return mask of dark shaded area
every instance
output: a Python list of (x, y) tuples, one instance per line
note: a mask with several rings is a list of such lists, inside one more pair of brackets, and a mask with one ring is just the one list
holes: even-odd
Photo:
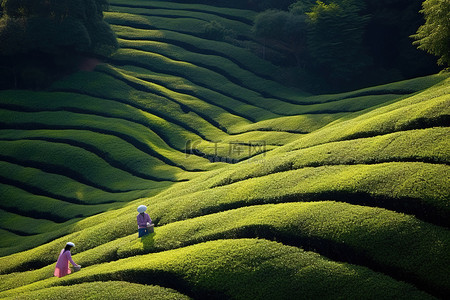
[[(210, 13), (227, 19), (245, 23), (252, 26), (252, 22), (245, 18), (228, 14), (226, 14), (216, 11), (205, 10), (201, 8), (193, 7), (187, 7), (183, 9), (186, 11)], [(149, 13), (153, 9), (160, 9), (160, 7), (152, 5), (152, 1), (147, 1), (149, 2), (136, 4), (132, 3), (114, 3), (110, 5), (114, 8), (123, 7), (132, 8), (149, 9)], [(164, 16), (176, 18), (184, 17), (176, 14), (171, 16), (167, 15)], [(164, 10), (173, 10), (175, 11), (179, 9), (173, 8), (165, 7)], [(204, 19), (193, 17), (195, 16), (189, 16), (188, 18), (202, 20)], [(142, 15), (154, 16), (151, 14), (139, 13)], [(196, 4), (200, 3), (198, 0), (192, 3), (196, 3)], [(178, 3), (182, 3), (184, 1), (175, 1)], [(211, 23), (216, 23), (216, 21), (212, 21)], [(208, 3), (210, 5), (214, 5), (209, 2)], [(229, 5), (224, 7), (230, 7)], [(214, 6), (219, 6), (218, 4)]]
[[(265, 10), (272, 10), (266, 24), (267, 31), (262, 35), (255, 30), (256, 43), (251, 43), (251, 50), (263, 58), (277, 65), (284, 67), (275, 79), (283, 83), (294, 86), (313, 93), (340, 92), (350, 90), (433, 74), (442, 70), (436, 64), (437, 58), (416, 48), (411, 37), (424, 22), (424, 17), (420, 12), (422, 0), (324, 0), (321, 6), (314, 0), (285, 0), (281, 1), (271, 0), (256, 1), (212, 0), (178, 0), (172, 2), (183, 3), (202, 4), (253, 10), (264, 13)], [(334, 16), (331, 9), (317, 9), (319, 23), (309, 28), (299, 17), (305, 17), (305, 13), (314, 12), (314, 6), (325, 7), (332, 4), (337, 4), (345, 10), (336, 10), (338, 15)], [(224, 25), (211, 23), (205, 29), (205, 38), (222, 40), (228, 29)], [(237, 39), (246, 39), (242, 36)]]
[(173, 2), (195, 4), (195, 3), (199, 4), (212, 5), (222, 7), (227, 7), (260, 11), (271, 8), (282, 9), (287, 9), (289, 5), (296, 1), (294, 0), (167, 0), (167, 2)]
[(390, 69), (393, 77), (397, 76), (401, 79), (408, 78), (412, 78), (435, 73), (441, 69), (436, 64), (437, 59), (433, 56), (417, 49), (412, 43), (410, 36), (416, 32), (420, 25), (424, 23), (423, 15), (419, 12), (422, 7), (422, 0), (407, 0), (385, 1), (366, 0), (366, 7), (362, 13), (370, 14), (371, 18), (366, 28), (364, 36), (364, 44), (368, 53), (373, 59), (373, 65), (382, 71), (388, 72)]
[[(422, 0), (374, 0), (356, 1), (328, 0), (320, 4), (312, 0), (298, 0), (283, 11), (275, 10), (262, 12), (256, 17), (254, 29), (256, 38), (261, 39), (262, 49), (256, 49), (257, 54), (287, 69), (280, 74), (281, 80), (291, 85), (300, 87), (314, 93), (339, 92), (413, 78), (437, 73), (441, 69), (436, 64), (437, 59), (412, 45), (413, 41), (411, 37), (424, 22), (423, 16), (420, 12)], [(306, 21), (291, 21), (298, 16), (307, 16)], [(304, 23), (304, 31), (299, 30), (298, 22)], [(297, 28), (290, 37), (285, 37), (293, 28)], [(276, 51), (267, 51), (271, 48)]]
[[(348, 1), (352, 7), (346, 18), (337, 19), (349, 23), (336, 32), (341, 36), (327, 44), (329, 31), (331, 37), (335, 37), (334, 29), (342, 25), (324, 15), (324, 26), (314, 29), (318, 38), (314, 39), (310, 29), (306, 32), (304, 21), (296, 20), (298, 16), (298, 9), (293, 9), (292, 4), (304, 3), (314, 5), (315, 1), (311, 0), (248, 0), (244, 1), (234, 0), (177, 0), (178, 3), (193, 3), (254, 10), (259, 12), (269, 9), (280, 9), (287, 15), (281, 17), (287, 20), (279, 34), (259, 40), (259, 44), (252, 44), (252, 50), (262, 57), (285, 68), (275, 78), (281, 82), (315, 93), (339, 92), (432, 74), (440, 70), (434, 57), (416, 49), (410, 37), (424, 21), (420, 12), (422, 0), (380, 0)], [(77, 70), (84, 59), (92, 57), (101, 58), (106, 57), (117, 48), (117, 42), (110, 28), (103, 20), (102, 10), (108, 8), (105, 0), (90, 0), (78, 8), (78, 0), (71, 4), (64, 0), (50, 11), (61, 18), (47, 17), (37, 5), (23, 10), (19, 0), (4, 0), (6, 9), (0, 25), (0, 39), (8, 45), (7, 49), (0, 49), (0, 89), (23, 88), (38, 90), (48, 87), (53, 81)], [(222, 40), (231, 30), (217, 22), (211, 22), (205, 26), (205, 38)], [(64, 38), (58, 30), (51, 29), (56, 24), (66, 29), (65, 35), (71, 38)], [(345, 2), (338, 0), (327, 0), (324, 4)], [(44, 30), (52, 38), (42, 39)], [(276, 29), (280, 22), (268, 27)], [(25, 25), (34, 30), (23, 30)], [(343, 39), (340, 46), (339, 38)]]
[(24, 54), (16, 54), (8, 56), (0, 55), (0, 90), (7, 89), (24, 89), (39, 90), (44, 89), (50, 85), (54, 81), (76, 71), (83, 58), (82, 56), (74, 53), (68, 49), (57, 55), (44, 53), (39, 51), (35, 51)]
[(108, 8), (108, 2), (104, 0), (36, 0), (32, 1), (14, 0), (1, 0), (2, 14), (0, 20), (0, 89), (28, 89), (39, 90), (47, 87), (55, 80), (77, 70), (86, 58), (98, 58), (110, 56), (119, 47), (115, 35), (109, 26), (103, 19), (103, 11)]

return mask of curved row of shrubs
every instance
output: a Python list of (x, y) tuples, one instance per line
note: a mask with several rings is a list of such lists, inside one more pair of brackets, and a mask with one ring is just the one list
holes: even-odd
[[(327, 201), (326, 202), (271, 204), (245, 207), (172, 223), (162, 226), (158, 226), (155, 234), (140, 240), (136, 239), (136, 233), (120, 238), (118, 233), (114, 236), (113, 230), (107, 228), (110, 224), (104, 224), (66, 237), (76, 242), (82, 248), (77, 250), (74, 259), (84, 266), (88, 266), (151, 252), (159, 252), (217, 239), (254, 238), (265, 238), (278, 240), (284, 243), (316, 251), (331, 258), (364, 265), (393, 276), (413, 283), (435, 293), (439, 291), (445, 292), (448, 283), (446, 263), (450, 258), (446, 250), (450, 243), (448, 230), (419, 220), (411, 216), (397, 213), (383, 209)], [(59, 239), (51, 243), (16, 256), (16, 260), (9, 260), (10, 268), (14, 269), (23, 265), (31, 265), (30, 260), (34, 261), (35, 266), (50, 265), (41, 269), (20, 274), (3, 275), (1, 289), (9, 289), (47, 278), (51, 276), (54, 260), (57, 255), (57, 245), (63, 244), (63, 239)], [(119, 218), (121, 226), (130, 225), (124, 215)], [(98, 232), (106, 233), (112, 240), (108, 242)], [(429, 256), (431, 251), (433, 256), (424, 262), (423, 257)], [(132, 233), (132, 226), (127, 226), (127, 231)], [(40, 257), (38, 261), (32, 257)], [(90, 250), (86, 243), (90, 243)]]
[(423, 299), (431, 297), (409, 285), (363, 267), (330, 261), (313, 252), (307, 252), (295, 247), (285, 246), (279, 243), (255, 239), (234, 239), (208, 242), (187, 247), (143, 256), (132, 257), (109, 263), (85, 268), (83, 271), (60, 279), (52, 278), (0, 293), (1, 297), (17, 295), (21, 293), (54, 286), (75, 284), (91, 281), (120, 280), (139, 283), (148, 282), (169, 287), (176, 287), (178, 291), (196, 298), (230, 298), (239, 299), (298, 298), (302, 297), (311, 298), (326, 297), (333, 298), (364, 297), (368, 295), (375, 297), (383, 297), (387, 293), (394, 297), (406, 297), (416, 299)]

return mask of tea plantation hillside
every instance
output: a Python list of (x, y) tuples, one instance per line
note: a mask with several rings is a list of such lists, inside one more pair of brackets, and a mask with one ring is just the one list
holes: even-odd
[[(112, 57), (89, 72), (77, 72), (54, 83), (47, 91), (0, 90), (0, 299), (76, 299), (85, 298), (138, 299), (356, 299), (369, 298), (430, 299), (450, 297), (450, 129), (450, 77), (444, 73), (340, 94), (311, 95), (276, 81), (277, 67), (248, 51), (257, 44), (250, 33), (255, 12), (195, 4), (137, 0), (113, 0), (105, 18), (117, 34), (120, 48)], [(69, 240), (76, 244), (72, 251), (74, 261), (83, 266), (82, 270), (59, 279), (52, 275), (59, 252)], [(154, 234), (137, 239), (136, 207), (145, 203), (156, 226)], [(213, 21), (238, 34), (219, 40), (206, 33)]]

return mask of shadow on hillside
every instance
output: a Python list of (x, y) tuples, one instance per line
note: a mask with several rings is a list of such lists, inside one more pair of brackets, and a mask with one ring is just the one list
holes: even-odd
[(150, 250), (154, 249), (154, 237), (156, 234), (156, 232), (154, 232), (152, 233), (141, 238), (140, 238), (143, 245), (144, 253), (146, 253), (150, 252)]

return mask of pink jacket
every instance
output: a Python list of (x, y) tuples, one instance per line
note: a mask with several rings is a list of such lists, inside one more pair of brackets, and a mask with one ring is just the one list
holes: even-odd
[(61, 277), (62, 277), (71, 273), (71, 271), (69, 268), (69, 261), (73, 266), (77, 266), (77, 265), (72, 259), (70, 250), (64, 251), (64, 249), (62, 249), (58, 258), (55, 269), (54, 274), (54, 276)]
[(137, 220), (138, 228), (146, 228), (147, 226), (147, 222), (150, 223), (152, 223), (152, 221), (148, 214), (146, 213), (145, 212), (143, 217), (142, 214), (138, 214), (137, 216)]

